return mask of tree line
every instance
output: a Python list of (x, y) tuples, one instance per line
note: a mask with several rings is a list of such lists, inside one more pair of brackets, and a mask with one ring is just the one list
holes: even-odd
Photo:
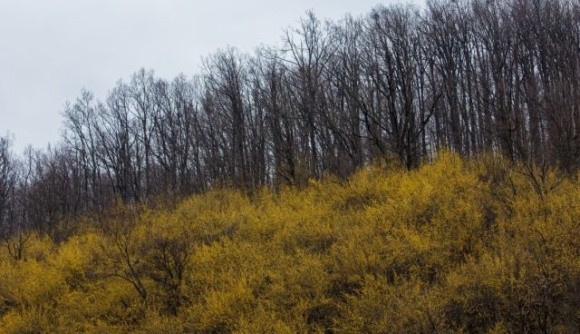
[(119, 81), (102, 101), (86, 90), (63, 111), (65, 130), (60, 145), (41, 151), (30, 149), (22, 156), (14, 157), (8, 136), (0, 139), (0, 221), (3, 233), (13, 234), (16, 228), (34, 228), (44, 232), (68, 217), (104, 210), (115, 201), (150, 204), (162, 199), (178, 198), (224, 185), (251, 191), (265, 186), (276, 188), (287, 185), (303, 185), (308, 179), (330, 174), (343, 178), (375, 160), (392, 161), (412, 170), (443, 147), (467, 157), (491, 151), (515, 162), (557, 167), (566, 172), (576, 172), (580, 164), (580, 4), (572, 0), (468, 0), (462, 1), (430, 1), (421, 9), (405, 6), (378, 6), (362, 17), (347, 16), (338, 22), (323, 22), (309, 11), (295, 28), (285, 29), (280, 46), (265, 46), (248, 55), (231, 47), (219, 50), (205, 59), (200, 72), (191, 78), (181, 75), (169, 81), (155, 76), (154, 71), (138, 70), (128, 82)]

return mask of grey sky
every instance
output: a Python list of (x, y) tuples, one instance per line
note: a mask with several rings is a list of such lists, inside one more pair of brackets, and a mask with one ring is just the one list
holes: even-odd
[(279, 42), (283, 28), (296, 25), (305, 11), (311, 9), (322, 19), (339, 19), (347, 13), (355, 15), (364, 14), (379, 3), (389, 3), (393, 0), (257, 0), (251, 1), (229, 0), (16, 0), (0, 0), (0, 136), (9, 132), (15, 136), (15, 149), (19, 154), (29, 143), (40, 149), (58, 141), (62, 121), (61, 114), (66, 101), (74, 101), (83, 87), (94, 92), (97, 98), (103, 99), (118, 79), (127, 80), (133, 72), (142, 67), (155, 70), (157, 76), (170, 79), (182, 72), (189, 76), (199, 72), (200, 59), (220, 48), (230, 45), (237, 47), (244, 52), (251, 52), (260, 44), (273, 45)]

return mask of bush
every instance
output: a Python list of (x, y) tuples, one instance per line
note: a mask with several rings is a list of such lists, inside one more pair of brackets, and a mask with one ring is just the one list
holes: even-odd
[(0, 331), (8, 333), (41, 332), (172, 332), (228, 333), (455, 332), (577, 332), (580, 328), (580, 200), (579, 177), (563, 177), (556, 170), (539, 171), (532, 166), (514, 165), (492, 155), (467, 161), (445, 151), (438, 158), (414, 171), (373, 166), (359, 170), (345, 183), (332, 178), (310, 182), (303, 189), (287, 188), (275, 193), (263, 188), (250, 197), (236, 191), (222, 189), (189, 198), (167, 210), (118, 206), (112, 209), (105, 222), (81, 229), (63, 242), (53, 243), (48, 236), (29, 234), (5, 240), (0, 252)]

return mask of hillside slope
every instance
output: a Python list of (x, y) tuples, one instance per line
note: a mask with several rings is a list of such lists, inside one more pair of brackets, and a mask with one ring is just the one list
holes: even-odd
[(510, 165), (490, 156), (468, 161), (444, 152), (433, 162), (411, 172), (393, 167), (377, 166), (360, 170), (343, 184), (331, 178), (311, 182), (305, 189), (286, 188), (277, 193), (266, 190), (247, 196), (232, 190), (218, 190), (184, 200), (174, 209), (138, 209), (119, 206), (102, 222), (85, 218), (73, 223), (84, 227), (59, 245), (46, 236), (23, 233), (3, 244), (0, 253), (0, 333), (56, 332), (130, 332), (271, 333), (486, 332), (578, 332), (580, 328), (580, 188), (579, 175), (563, 177), (554, 172)]

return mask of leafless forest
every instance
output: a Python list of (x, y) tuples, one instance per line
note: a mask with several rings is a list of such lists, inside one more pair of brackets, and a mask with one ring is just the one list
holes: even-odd
[(5, 237), (21, 229), (31, 229), (60, 238), (63, 231), (54, 229), (56, 223), (72, 217), (100, 212), (115, 202), (148, 204), (171, 200), (218, 187), (236, 187), (251, 192), (264, 186), (277, 189), (286, 185), (303, 185), (309, 179), (331, 174), (343, 179), (362, 166), (378, 160), (414, 169), (443, 147), (466, 157), (490, 152), (524, 164), (555, 167), (563, 173), (577, 173), (580, 163), (580, 3), (566, 0), (473, 0), (469, 1), (430, 1), (423, 10), (400, 6), (377, 7), (361, 18), (347, 17), (337, 22), (325, 22), (308, 12), (295, 27), (281, 31), (283, 36), (280, 45), (260, 48), (254, 54), (242, 54), (231, 46), (206, 57), (201, 72), (168, 80), (156, 77), (151, 70), (139, 70), (127, 81), (119, 81), (102, 100), (85, 91), (63, 111), (65, 132), (60, 143), (47, 150), (29, 150), (23, 155), (14, 154), (9, 137), (0, 138), (0, 227)]

